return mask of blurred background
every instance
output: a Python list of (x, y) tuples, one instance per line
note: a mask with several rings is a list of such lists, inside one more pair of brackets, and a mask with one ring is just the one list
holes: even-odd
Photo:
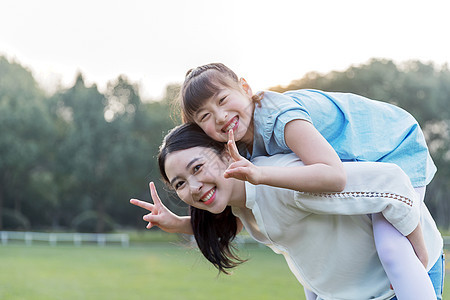
[[(301, 88), (315, 88), (330, 91), (351, 92), (395, 104), (409, 111), (421, 124), (439, 172), (427, 189), (426, 202), (441, 231), (446, 236), (450, 227), (450, 76), (449, 63), (450, 43), (447, 37), (450, 26), (449, 5), (446, 1), (307, 1), (206, 1), (198, 0), (138, 1), (112, 1), (0, 0), (0, 232), (82, 233), (126, 233), (129, 245), (143, 245), (152, 241), (180, 243), (178, 238), (161, 237), (157, 229), (151, 237), (144, 233), (143, 210), (129, 204), (130, 197), (149, 201), (148, 182), (155, 181), (162, 200), (177, 214), (186, 214), (186, 208), (161, 182), (155, 158), (163, 136), (180, 121), (172, 105), (187, 69), (210, 62), (222, 62), (248, 81), (254, 90), (282, 91)], [(0, 270), (17, 268), (8, 258), (34, 256), (21, 246), (27, 239), (24, 235), (22, 243), (0, 247)], [(0, 297), (7, 299), (27, 299), (16, 290), (0, 283)], [(60, 299), (63, 293), (32, 290), (33, 299)], [(86, 294), (72, 295), (68, 298), (89, 298)], [(302, 293), (293, 279), (292, 284), (300, 297)], [(214, 277), (215, 271), (209, 269), (207, 277)], [(153, 271), (140, 271), (143, 276)], [(64, 248), (70, 254), (73, 248)]]

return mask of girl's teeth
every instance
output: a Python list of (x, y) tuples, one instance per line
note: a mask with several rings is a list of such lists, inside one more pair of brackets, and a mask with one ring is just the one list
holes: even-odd
[(225, 131), (228, 132), (228, 131), (236, 126), (238, 120), (236, 117), (233, 122), (227, 127)]

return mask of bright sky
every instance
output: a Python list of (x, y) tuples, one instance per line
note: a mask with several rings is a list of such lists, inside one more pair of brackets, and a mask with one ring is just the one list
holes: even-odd
[(0, 54), (18, 62), (29, 68), (41, 84), (48, 89), (58, 83), (65, 87), (73, 84), (77, 72), (83, 72), (87, 83), (96, 83), (102, 91), (108, 82), (123, 73), (133, 82), (138, 83), (144, 98), (159, 98), (168, 83), (183, 82), (185, 72), (190, 68), (210, 62), (223, 62), (248, 81), (255, 91), (279, 84), (284, 85), (310, 71), (327, 72), (331, 70), (343, 70), (353, 64), (366, 63), (371, 57), (388, 58), (398, 62), (414, 59), (441, 64), (450, 62), (450, 2), (433, 0), (424, 1), (382, 0), (373, 1), (299, 0), (156, 0), (0, 0)]

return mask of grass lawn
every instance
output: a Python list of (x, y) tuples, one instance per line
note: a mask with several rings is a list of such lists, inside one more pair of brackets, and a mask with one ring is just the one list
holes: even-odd
[(111, 246), (106, 247), (86, 246), (82, 247), (34, 245), (30, 247), (19, 245), (0, 246), (0, 299), (46, 299), (171, 299), (303, 299), (303, 290), (289, 270), (282, 256), (274, 254), (270, 249), (255, 247), (241, 250), (242, 258), (251, 258), (251, 260), (239, 267), (232, 276), (217, 275), (217, 271), (195, 250), (167, 244), (162, 245), (124, 248)]
[[(282, 256), (274, 254), (269, 248), (251, 247), (240, 250), (241, 257), (251, 259), (236, 269), (232, 276), (217, 275), (216, 270), (196, 251), (166, 243), (149, 246), (124, 248), (112, 246), (105, 247), (87, 246), (82, 247), (35, 245), (28, 247), (21, 245), (0, 246), (0, 299), (31, 299), (35, 300), (70, 299), (187, 299), (304, 299), (303, 290), (289, 270)], [(444, 299), (450, 299), (450, 294), (448, 290), (444, 294)], [(447, 278), (446, 287), (450, 284)]]

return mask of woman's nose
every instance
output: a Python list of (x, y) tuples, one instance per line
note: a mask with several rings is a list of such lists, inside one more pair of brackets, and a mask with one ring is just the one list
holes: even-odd
[(189, 181), (189, 186), (191, 194), (195, 195), (196, 194), (200, 193), (202, 185), (202, 183), (194, 178), (191, 178)]

